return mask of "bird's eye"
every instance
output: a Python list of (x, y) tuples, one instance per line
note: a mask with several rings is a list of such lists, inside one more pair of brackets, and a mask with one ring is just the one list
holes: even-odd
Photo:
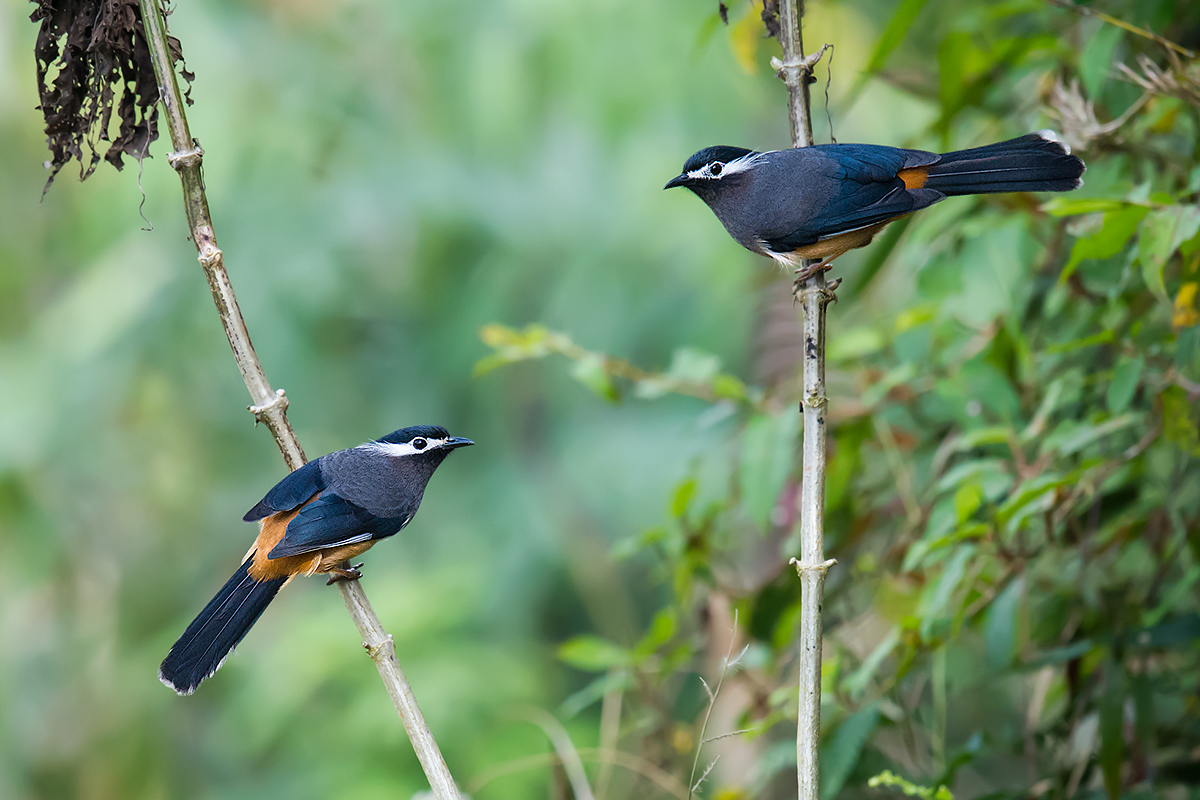
[(425, 449), (428, 443), (425, 438), (417, 437), (411, 441), (411, 444), (414, 449), (419, 451)]
[(715, 162), (710, 165), (710, 174), (714, 177), (718, 177), (721, 175), (724, 165), (723, 163), (719, 162)]

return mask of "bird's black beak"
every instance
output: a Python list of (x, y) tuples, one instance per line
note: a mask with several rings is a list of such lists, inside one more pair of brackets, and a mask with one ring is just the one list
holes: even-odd
[(690, 182), (686, 173), (673, 178), (664, 186), (664, 190), (680, 186), (687, 186)]
[(461, 447), (470, 446), (475, 444), (472, 440), (462, 437), (450, 437), (442, 446), (443, 449), (451, 450)]

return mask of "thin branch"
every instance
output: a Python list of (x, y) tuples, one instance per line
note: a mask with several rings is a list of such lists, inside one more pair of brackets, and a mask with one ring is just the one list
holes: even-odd
[(606, 800), (619, 739), (622, 705), (624, 689), (616, 688), (605, 693), (602, 703), (599, 740), (600, 744), (601, 764), (597, 781), (597, 797), (601, 800)]
[(756, 729), (744, 729), (736, 730), (706, 738), (702, 740), (701, 744), (706, 744), (740, 735), (754, 732)]
[(689, 798), (695, 794), (719, 761), (721, 755), (718, 755), (714, 760), (709, 763), (704, 771), (696, 781), (689, 789)]
[[(182, 181), (185, 209), (194, 244), (229, 342), (253, 403), (248, 409), (269, 429), (289, 469), (295, 470), (307, 461), (286, 415), (288, 401), (283, 390), (272, 390), (255, 352), (217, 243), (208, 207), (202, 172), (203, 150), (191, 136), (169, 52), (165, 18), (159, 0), (140, 0), (140, 9), (174, 150), (167, 157)], [(437, 745), (424, 720), (411, 689), (396, 660), (393, 638), (383, 629), (358, 580), (336, 583), (354, 622), (396, 708), (432, 788), (438, 800), (459, 800), (459, 793)]]
[(575, 800), (595, 800), (578, 752), (567, 731), (555, 717), (545, 710), (538, 708), (531, 708), (526, 715), (526, 719), (539, 727), (550, 740), (565, 771)]
[[(819, 271), (800, 286), (796, 293), (804, 311), (803, 336), (803, 391), (801, 408), (804, 420), (800, 514), (801, 555), (798, 562), (793, 559), (802, 582), (797, 750), (798, 800), (817, 800), (819, 791), (819, 759), (822, 634), (821, 612), (825, 574), (831, 564), (824, 559), (823, 538), (828, 402), (825, 383), (825, 334), (827, 305), (834, 299), (833, 286), (826, 283), (824, 273)], [(813, 146), (809, 85), (813, 78), (813, 68), (826, 50), (826, 45), (809, 57), (804, 56), (801, 26), (804, 10), (803, 0), (780, 0), (780, 41), (783, 59), (774, 65), (787, 87), (793, 147)]]
[(702, 676), (698, 676), (709, 698), (709, 702), (703, 719), (689, 780), (689, 800), (714, 767), (719, 757), (709, 764), (700, 777), (696, 780), (696, 774), (703, 745), (709, 741), (713, 741), (725, 737), (719, 736), (709, 740), (705, 737), (711, 716), (728, 670), (741, 659), (749, 645), (740, 652), (737, 657), (733, 659), (733, 648), (737, 638), (738, 618), (738, 613), (735, 608), (732, 633), (727, 651), (723, 659), (715, 689), (710, 688)]
[(1147, 29), (1141, 28), (1102, 12), (1093, 9), (1086, 6), (1082, 6), (1068, 0), (1046, 0), (1052, 5), (1075, 12), (1083, 16), (1091, 16), (1134, 34), (1153, 41), (1169, 51), (1183, 55), (1189, 58), (1195, 58), (1195, 53), (1189, 49), (1175, 43)]

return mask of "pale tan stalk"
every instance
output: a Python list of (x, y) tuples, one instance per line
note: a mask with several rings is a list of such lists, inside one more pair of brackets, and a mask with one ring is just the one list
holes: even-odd
[[(169, 50), (165, 20), (159, 0), (139, 0), (146, 36), (160, 90), (160, 96), (174, 150), (167, 157), (182, 181), (185, 210), (194, 244), (234, 356), (252, 400), (249, 410), (269, 429), (289, 469), (295, 470), (307, 461), (286, 415), (288, 401), (283, 390), (272, 390), (253, 347), (217, 243), (207, 203), (202, 172), (203, 151), (190, 133)], [(460, 795), (438, 747), (423, 718), (412, 690), (397, 662), (393, 640), (382, 627), (358, 580), (337, 582), (344, 601), (400, 717), (437, 800), (459, 800)]]
[[(823, 530), (826, 460), (827, 398), (825, 384), (825, 334), (827, 305), (834, 299), (833, 287), (827, 284), (823, 272), (818, 272), (796, 288), (796, 296), (803, 308), (803, 389), (801, 404), (804, 427), (802, 462), (800, 557), (792, 560), (802, 582), (797, 750), (798, 800), (817, 800), (819, 793), (819, 766), (822, 636), (822, 603), (825, 574), (834, 561), (825, 561), (823, 547)], [(827, 47), (805, 58), (801, 28), (804, 11), (804, 0), (779, 0), (780, 33), (783, 61), (774, 63), (787, 88), (793, 147), (813, 146), (809, 84), (813, 68)], [(805, 261), (805, 267), (817, 262)]]

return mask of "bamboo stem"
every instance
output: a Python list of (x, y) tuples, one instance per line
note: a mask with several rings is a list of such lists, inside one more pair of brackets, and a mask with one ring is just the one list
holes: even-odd
[[(822, 604), (825, 575), (834, 562), (824, 560), (823, 527), (826, 463), (827, 398), (825, 384), (825, 328), (827, 305), (834, 299), (833, 286), (827, 284), (823, 272), (818, 272), (796, 289), (796, 295), (804, 311), (803, 336), (803, 393), (801, 407), (804, 425), (802, 463), (800, 559), (792, 559), (802, 583), (797, 751), (798, 800), (817, 800), (819, 793), (819, 757), (821, 701)], [(813, 67), (825, 52), (827, 45), (810, 56), (804, 56), (801, 26), (804, 12), (804, 0), (780, 0), (780, 36), (783, 60), (775, 65), (788, 90), (789, 110), (793, 147), (813, 146), (809, 85)]]
[[(303, 466), (307, 459), (286, 416), (288, 402), (284, 390), (272, 390), (256, 354), (217, 243), (206, 198), (202, 169), (203, 150), (191, 136), (168, 45), (165, 18), (159, 0), (139, 0), (147, 43), (154, 67), (174, 150), (167, 158), (181, 178), (185, 209), (192, 237), (219, 315), (253, 404), (248, 409), (269, 429), (290, 470)], [(413, 692), (396, 660), (392, 637), (383, 629), (358, 580), (337, 582), (341, 595), (399, 715), (437, 800), (459, 800), (460, 794), (418, 706)]]

